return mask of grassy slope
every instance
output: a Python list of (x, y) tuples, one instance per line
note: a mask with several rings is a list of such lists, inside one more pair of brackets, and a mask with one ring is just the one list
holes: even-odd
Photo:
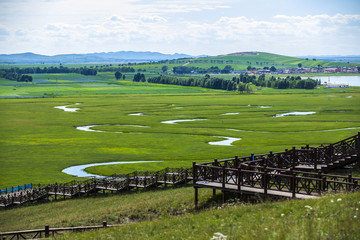
[(360, 194), (359, 192), (352, 194), (326, 197), (322, 199), (317, 200), (295, 201), (297, 200), (274, 203), (264, 203), (257, 205), (239, 205), (207, 210), (197, 214), (189, 214), (179, 217), (167, 217), (166, 214), (159, 220), (145, 222), (111, 229), (88, 232), (80, 234), (68, 234), (59, 239), (209, 239), (217, 233), (221, 233), (229, 239), (344, 239), (348, 240), (360, 238), (359, 221)]
[[(331, 195), (315, 200), (287, 200), (276, 202), (267, 202), (255, 197), (249, 202), (244, 200), (230, 201), (225, 205), (219, 205), (221, 193), (214, 198), (211, 197), (211, 190), (201, 188), (199, 197), (201, 210), (195, 210), (193, 203), (194, 191), (192, 187), (169, 189), (162, 191), (151, 191), (120, 195), (102, 196), (47, 203), (25, 207), (21, 207), (4, 210), (0, 210), (0, 231), (20, 230), (41, 228), (48, 223), (51, 227), (89, 225), (96, 225), (105, 220), (110, 224), (123, 224), (123, 226), (111, 229), (75, 234), (66, 234), (63, 239), (206, 239), (210, 239), (215, 232), (220, 232), (232, 239), (359, 239), (360, 231), (358, 227), (360, 223), (360, 192), (347, 194)], [(311, 206), (312, 210), (306, 207)]]
[[(257, 68), (269, 67), (274, 66), (279, 69), (284, 68), (297, 68), (299, 63), (301, 63), (303, 67), (316, 67), (320, 65), (324, 67), (351, 66), (356, 66), (359, 64), (351, 64), (335, 62), (331, 62), (327, 61), (310, 59), (308, 60), (301, 58), (292, 57), (269, 53), (261, 52), (256, 52), (256, 54), (246, 54), (241, 56), (235, 55), (230, 54), (211, 57), (200, 58), (194, 59), (183, 59), (177, 60), (173, 63), (161, 64), (159, 65), (167, 65), (171, 69), (175, 66), (185, 65), (189, 67), (194, 67), (209, 68), (212, 66), (217, 66), (221, 69), (227, 65), (231, 65), (235, 70), (245, 70), (250, 65)], [(139, 65), (134, 68), (141, 68), (143, 69), (148, 67), (148, 65)]]
[[(251, 65), (253, 67), (259, 68), (275, 66), (277, 68), (297, 68), (299, 63), (301, 63), (303, 67), (316, 67), (320, 65), (324, 67), (331, 67), (358, 66), (358, 63), (347, 63), (333, 62), (320, 60), (306, 59), (281, 55), (263, 52), (249, 52), (257, 54), (245, 54), (241, 56), (232, 54), (191, 59), (179, 59), (164, 63), (151, 63), (132, 65), (130, 66), (136, 69), (146, 69), (148, 74), (157, 74), (161, 72), (161, 67), (166, 64), (170, 70), (175, 66), (179, 66), (184, 65), (204, 68), (208, 68), (212, 66), (217, 66), (221, 69), (230, 64), (235, 70), (246, 70), (247, 66)], [(22, 68), (27, 67), (42, 67), (60, 66), (55, 64), (45, 64), (47, 65), (39, 64), (30, 65), (18, 64), (1, 64), (0, 68), (5, 68), (18, 67)], [(67, 67), (96, 66), (104, 66), (108, 64), (66, 64)], [(134, 74), (129, 73), (124, 73), (130, 77)], [(117, 64), (113, 64), (113, 68), (117, 66)], [(100, 75), (105, 73), (99, 73)]]

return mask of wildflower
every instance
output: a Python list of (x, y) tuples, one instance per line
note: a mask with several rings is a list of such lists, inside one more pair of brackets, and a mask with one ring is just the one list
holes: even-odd
[(305, 205), (305, 208), (307, 208), (311, 210), (313, 209), (311, 206), (307, 205)]
[(264, 220), (264, 217), (262, 217), (262, 220)]
[(356, 208), (356, 212), (357, 211), (360, 209)]
[(356, 214), (355, 216), (354, 214), (354, 218), (357, 218)]
[(218, 233), (214, 233), (214, 236), (209, 240), (226, 240), (227, 238), (227, 236), (226, 236), (221, 233), (217, 232)]
[(343, 200), (340, 198), (337, 199), (338, 202)]
[(284, 212), (283, 214), (282, 212), (281, 217), (285, 216)]
[(268, 229), (269, 228), (265, 228), (266, 232)]
[(329, 201), (332, 203), (334, 203), (334, 200), (332, 199)]

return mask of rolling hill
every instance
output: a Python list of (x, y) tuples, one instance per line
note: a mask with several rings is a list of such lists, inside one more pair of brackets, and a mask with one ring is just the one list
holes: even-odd
[(174, 60), (170, 60), (169, 63), (182, 61), (186, 66), (191, 67), (195, 67), (208, 68), (215, 65), (220, 68), (230, 64), (235, 70), (245, 70), (247, 66), (251, 66), (257, 68), (269, 67), (274, 66), (279, 69), (280, 68), (297, 68), (299, 63), (304, 67), (316, 67), (320, 66), (325, 67), (336, 67), (355, 66), (360, 64), (328, 61), (323, 60), (319, 60), (315, 58), (303, 58), (293, 57), (269, 53), (261, 52), (240, 52), (231, 54), (209, 57), (205, 57), (189, 59)]

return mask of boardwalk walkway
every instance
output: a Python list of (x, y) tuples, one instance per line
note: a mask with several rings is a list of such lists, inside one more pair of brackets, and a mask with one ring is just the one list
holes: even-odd
[(5, 189), (1, 190), (0, 199), (0, 207), (6, 207), (16, 205), (20, 205), (28, 202), (39, 201), (51, 197), (55, 199), (61, 198), (63, 199), (67, 199), (86, 194), (109, 191), (114, 192), (120, 192), (127, 191), (134, 188), (141, 189), (155, 188), (161, 185), (174, 185), (185, 184), (192, 180), (192, 170), (185, 168), (167, 168), (160, 171), (138, 171), (128, 174), (115, 174), (109, 177), (102, 179), (97, 179), (95, 178), (82, 181), (74, 181), (66, 183), (40, 184), (29, 184), (22, 186)]
[(311, 147), (307, 146), (300, 149), (293, 148), (282, 152), (248, 156), (239, 158), (237, 157), (230, 159), (197, 164), (193, 162), (193, 185), (195, 189), (195, 205), (198, 205), (198, 188), (211, 188), (215, 191), (220, 189), (225, 195), (225, 192), (233, 192), (249, 194), (258, 194), (270, 196), (305, 199), (318, 197), (325, 193), (329, 192), (352, 191), (360, 189), (360, 178), (355, 178), (350, 175), (346, 176), (331, 175), (326, 173), (333, 169), (339, 168), (356, 163), (360, 165), (360, 132), (358, 134), (333, 144), (327, 146)]

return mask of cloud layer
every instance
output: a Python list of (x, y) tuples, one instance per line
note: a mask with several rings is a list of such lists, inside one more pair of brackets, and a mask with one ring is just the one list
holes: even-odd
[[(38, 12), (25, 13), (26, 8), (37, 4), (32, 0), (1, 2), (0, 33), (0, 52), (6, 53), (32, 51), (40, 53), (55, 54), (61, 53), (130, 50), (141, 50), (160, 51), (169, 53), (182, 52), (193, 54), (216, 54), (247, 50), (269, 51), (291, 55), (321, 54), (328, 48), (334, 49), (327, 54), (334, 54), (341, 50), (345, 54), (360, 54), (359, 44), (360, 40), (360, 15), (354, 14), (324, 14), (297, 16), (279, 14), (263, 19), (243, 15), (225, 14), (231, 7), (231, 1), (191, 1), (187, 0), (159, 1), (148, 1), (128, 0), (117, 2), (105, 0), (101, 4), (108, 7), (96, 7), (99, 2), (94, 0), (82, 1), (58, 0), (40, 2)], [(13, 21), (10, 13), (14, 7), (14, 2), (24, 15)], [(202, 17), (212, 13), (217, 14), (208, 18)], [(50, 6), (52, 10), (46, 11)]]

